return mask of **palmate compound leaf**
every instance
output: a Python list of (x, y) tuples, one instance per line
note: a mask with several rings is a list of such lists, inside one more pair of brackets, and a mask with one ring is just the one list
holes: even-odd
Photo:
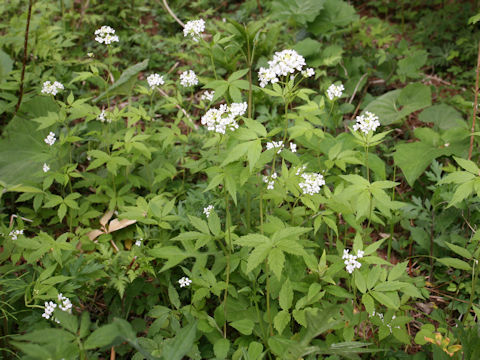
[(41, 183), (42, 166), (49, 158), (50, 146), (45, 143), (44, 140), (50, 130), (45, 129), (37, 131), (38, 125), (33, 119), (46, 115), (50, 112), (58, 112), (58, 107), (50, 97), (42, 96), (38, 96), (22, 104), (17, 114), (8, 124), (3, 130), (4, 135), (0, 140), (0, 181), (6, 184), (8, 189), (8, 185), (27, 184), (35, 185)]

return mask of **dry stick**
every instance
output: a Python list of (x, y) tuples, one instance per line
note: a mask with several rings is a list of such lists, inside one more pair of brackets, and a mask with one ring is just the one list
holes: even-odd
[(26, 64), (27, 56), (29, 31), (31, 15), (31, 12), (33, 4), (33, 0), (29, 0), (29, 4), (27, 18), (25, 34), (24, 43), (24, 54), (22, 68), (21, 77), (20, 88), (20, 92), (17, 104), (13, 116), (15, 116), (20, 106), (23, 97), (24, 87), (24, 80)]
[(476, 72), (475, 92), (474, 105), (472, 119), (472, 124), (470, 140), (470, 145), (469, 149), (468, 160), (470, 160), (472, 155), (473, 146), (474, 140), (474, 136), (476, 120), (477, 107), (478, 99), (479, 81), (480, 61), (480, 40), (479, 43), (478, 54)]
[(185, 27), (185, 24), (179, 19), (178, 18), (173, 12), (168, 5), (167, 1), (165, 0), (163, 0), (163, 4), (165, 7), (168, 13), (183, 27)]

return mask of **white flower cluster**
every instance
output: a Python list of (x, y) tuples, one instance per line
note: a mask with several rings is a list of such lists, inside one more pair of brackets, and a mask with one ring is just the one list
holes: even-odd
[(294, 143), (290, 143), (290, 149), (292, 153), (295, 153), (297, 150), (297, 145)]
[(184, 36), (185, 37), (186, 37), (190, 35), (192, 37), (193, 41), (198, 42), (198, 38), (200, 35), (205, 29), (205, 21), (202, 19), (198, 20), (196, 20), (188, 21), (185, 25), (184, 30), (183, 28)]
[(19, 235), (23, 235), (23, 230), (13, 230), (9, 233), (9, 237), (10, 236), (12, 240), (17, 240), (17, 239)]
[(300, 175), (304, 180), (304, 182), (299, 183), (299, 185), (302, 190), (304, 194), (313, 195), (319, 193), (322, 185), (325, 185), (325, 181), (323, 175), (318, 173), (304, 173)]
[(238, 116), (242, 116), (246, 111), (248, 105), (245, 101), (244, 103), (233, 103), (229, 106), (223, 104), (217, 109), (213, 108), (208, 110), (206, 114), (202, 116), (201, 120), (201, 124), (207, 126), (208, 131), (214, 131), (218, 133), (225, 134), (227, 129), (233, 131), (238, 128), (238, 124), (235, 118)]
[(356, 124), (353, 125), (353, 129), (356, 131), (361, 130), (365, 135), (369, 133), (370, 131), (374, 132), (380, 125), (379, 118), (374, 114), (366, 110), (365, 114), (360, 115), (356, 117)]
[(140, 247), (142, 244), (143, 238), (141, 238), (135, 241), (135, 246)]
[(211, 102), (213, 99), (215, 92), (216, 91), (206, 91), (201, 95), (200, 99), (202, 100), (206, 100)]
[(333, 100), (342, 96), (344, 89), (343, 83), (339, 85), (331, 84), (327, 90), (327, 97), (331, 100)]
[(98, 114), (97, 120), (102, 121), (100, 122), (104, 122), (111, 123), (111, 118), (107, 117), (107, 112), (104, 110), (103, 109), (99, 115)]
[(54, 311), (57, 307), (61, 310), (67, 312), (71, 314), (72, 312), (72, 304), (69, 298), (65, 297), (62, 293), (59, 293), (57, 299), (57, 303), (51, 302), (53, 301), (47, 302), (45, 302), (44, 311), (45, 312), (41, 315), (46, 319), (50, 319), (50, 318), (57, 323), (59, 323), (58, 319), (52, 316)]
[(152, 89), (157, 86), (162, 85), (164, 84), (164, 80), (163, 77), (156, 73), (152, 74), (147, 77), (147, 81), (149, 85)]
[(275, 179), (277, 179), (278, 176), (276, 172), (273, 173), (269, 176), (271, 177), (265, 176), (263, 178), (263, 182), (267, 184), (267, 188), (268, 190), (272, 190), (274, 189)]
[(188, 277), (183, 277), (178, 281), (179, 283), (181, 288), (189, 286), (192, 282)]
[(203, 213), (205, 214), (207, 218), (209, 217), (212, 210), (214, 210), (214, 206), (212, 205), (208, 205), (207, 207), (203, 209)]
[(43, 165), (43, 172), (45, 173), (49, 171), (50, 169), (50, 168), (45, 162)]
[[(376, 313), (375, 310), (374, 310), (370, 317), (374, 317), (376, 315), (379, 317), (383, 324), (384, 324), (389, 328), (390, 332), (391, 334), (392, 332), (392, 325), (389, 323), (385, 324), (385, 322), (383, 313)], [(396, 315), (393, 315), (391, 319), (391, 321), (395, 320), (396, 319)], [(395, 326), (395, 328), (400, 329), (400, 326)]]
[(50, 146), (52, 146), (56, 141), (55, 133), (51, 132), (50, 132), (46, 138), (44, 139), (45, 143), (49, 145)]
[(114, 42), (119, 42), (119, 39), (117, 35), (113, 35), (115, 34), (115, 30), (109, 26), (102, 26), (101, 28), (96, 30), (95, 33), (96, 37), (95, 38), (96, 41), (102, 44), (103, 43), (107, 45), (108, 45)]
[(315, 72), (313, 68), (308, 68), (302, 71), (301, 72), (302, 76), (306, 78), (311, 77), (315, 75)]
[(189, 70), (184, 72), (180, 75), (180, 84), (185, 87), (188, 87), (193, 86), (198, 84), (198, 79), (194, 71), (193, 70)]
[(49, 81), (45, 81), (43, 84), (43, 86), (41, 92), (43, 94), (51, 95), (55, 96), (58, 92), (60, 90), (64, 90), (64, 86), (60, 82), (56, 81), (55, 80), (53, 84)]
[(344, 252), (342, 258), (344, 261), (345, 259), (344, 263), (346, 266), (346, 270), (351, 274), (357, 267), (358, 269), (361, 267), (361, 263), (356, 260), (359, 259), (364, 256), (364, 251), (360, 250), (357, 251), (357, 255), (355, 255), (349, 254), (349, 250), (344, 248)]
[(283, 141), (279, 141), (277, 142), (273, 141), (271, 142), (267, 142), (266, 147), (267, 150), (274, 149), (278, 149), (277, 152), (277, 154), (281, 154), (280, 153), (284, 147)]
[[(276, 52), (272, 60), (268, 62), (270, 68), (260, 68), (259, 73), (260, 86), (265, 87), (269, 82), (273, 84), (279, 81), (278, 76), (285, 76), (292, 74), (296, 71), (302, 71), (303, 67), (306, 63), (304, 57), (298, 54), (295, 50), (291, 50), (287, 49), (280, 52)], [(313, 69), (307, 69), (304, 76), (308, 74), (312, 74)]]

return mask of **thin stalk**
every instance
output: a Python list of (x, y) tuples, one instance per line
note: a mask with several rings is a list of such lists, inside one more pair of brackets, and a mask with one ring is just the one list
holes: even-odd
[(224, 186), (224, 190), (226, 209), (226, 221), (225, 223), (228, 240), (227, 252), (226, 257), (226, 284), (223, 303), (224, 309), (224, 317), (225, 319), (223, 333), (224, 338), (228, 337), (227, 336), (227, 305), (228, 289), (230, 277), (230, 259), (232, 248), (230, 225), (231, 221), (230, 216), (230, 211), (229, 206), (228, 195), (226, 191), (226, 186)]
[(20, 90), (18, 100), (15, 109), (14, 116), (15, 116), (19, 108), (22, 101), (24, 90), (24, 81), (26, 65), (27, 57), (28, 44), (29, 32), (30, 23), (31, 19), (31, 15), (33, 3), (33, 0), (29, 0), (28, 10), (27, 17), (25, 34), (24, 41), (24, 52), (23, 57), (21, 77), (20, 84)]
[(269, 328), (270, 336), (274, 336), (273, 331), (271, 314), (270, 307), (270, 292), (269, 275), (269, 271), (268, 260), (266, 257), (265, 262), (266, 284), (266, 299), (267, 313), (269, 324)]
[(479, 84), (480, 62), (480, 42), (479, 40), (478, 52), (477, 63), (476, 72), (475, 91), (474, 104), (472, 118), (472, 126), (471, 131), (470, 142), (468, 158), (470, 161), (472, 154), (474, 140), (474, 136), (476, 121), (477, 108), (478, 100)]
[(370, 184), (369, 164), (368, 159), (369, 156), (368, 143), (368, 142), (367, 143), (364, 147), (365, 149), (365, 163), (367, 176), (367, 180)]
[(434, 230), (435, 214), (435, 210), (433, 206), (432, 208), (432, 215), (430, 231), (430, 248), (429, 252), (430, 260), (430, 265), (429, 280), (432, 284), (433, 282), (433, 278), (434, 260), (433, 256), (434, 244)]
[(247, 32), (247, 62), (249, 67), (248, 76), (249, 87), (248, 100), (248, 118), (252, 118), (252, 67), (252, 56), (250, 48), (249, 36)]
[[(475, 294), (475, 286), (477, 279), (477, 274), (475, 271), (475, 265), (477, 264), (477, 260), (475, 259), (473, 259), (472, 278), (471, 292), (469, 301), (469, 305), (467, 311), (467, 313), (470, 312), (470, 311), (472, 307)], [(463, 324), (465, 324), (467, 316), (465, 315), (464, 319), (463, 320)]]
[(286, 100), (285, 102), (285, 110), (284, 108), (285, 117), (284, 134), (283, 139), (283, 143), (284, 145), (287, 137), (288, 127), (288, 108), (289, 104)]
[(210, 58), (211, 62), (214, 75), (216, 80), (218, 79), (217, 76), (217, 75), (214, 62), (213, 56), (213, 52), (210, 48)]
[[(394, 225), (393, 220), (390, 224), (390, 236), (388, 240), (387, 255), (387, 259), (390, 263), (391, 252), (392, 242), (394, 230)], [(394, 165), (393, 173), (393, 177), (392, 181), (394, 181), (395, 183), (396, 175), (396, 165)], [(395, 201), (395, 188), (392, 188), (392, 201)]]

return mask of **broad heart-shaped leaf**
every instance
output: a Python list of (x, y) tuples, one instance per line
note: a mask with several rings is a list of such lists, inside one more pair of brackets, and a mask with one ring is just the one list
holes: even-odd
[(355, 21), (360, 17), (356, 13), (355, 8), (345, 1), (331, 0), (326, 0), (324, 6), (324, 7), (320, 13), (311, 24), (309, 24), (308, 30), (317, 36), (324, 36), (325, 34), (338, 28), (343, 28)]
[(399, 144), (395, 147), (394, 160), (396, 165), (400, 167), (409, 185), (412, 186), (415, 181), (425, 170), (435, 158), (449, 154), (448, 150), (444, 148), (436, 148), (423, 142), (415, 142), (413, 143)]
[(149, 62), (149, 58), (139, 63), (138, 63), (126, 69), (120, 76), (107, 90), (102, 93), (95, 99), (92, 101), (95, 103), (107, 96), (120, 95), (127, 95), (132, 89), (137, 77), (139, 73), (147, 68)]
[(274, 18), (281, 20), (291, 20), (300, 24), (304, 25), (308, 22), (313, 21), (318, 14), (319, 14), (323, 7), (325, 0), (277, 0), (272, 3), (272, 14)]
[(23, 184), (29, 183), (34, 184), (40, 183), (43, 163), (47, 162), (50, 158), (49, 151), (51, 151), (50, 146), (43, 142), (49, 131), (47, 130), (41, 130), (37, 131), (37, 124), (32, 119), (46, 115), (50, 112), (58, 112), (58, 107), (50, 97), (42, 96), (37, 96), (27, 102), (22, 104), (17, 115), (7, 124), (3, 130), (4, 137), (0, 138), (0, 181), (8, 185)]
[(444, 104), (437, 104), (429, 107), (423, 110), (419, 115), (419, 120), (423, 122), (429, 123), (433, 123), (435, 128), (439, 129), (444, 130), (455, 127), (467, 127), (467, 124), (463, 118), (461, 113), (454, 108), (448, 105)]
[(370, 111), (379, 117), (379, 120), (382, 125), (388, 125), (398, 121), (415, 111), (422, 109), (431, 105), (431, 91), (429, 87), (419, 83), (407, 85), (405, 88), (391, 91), (379, 97), (366, 106), (365, 111)]

